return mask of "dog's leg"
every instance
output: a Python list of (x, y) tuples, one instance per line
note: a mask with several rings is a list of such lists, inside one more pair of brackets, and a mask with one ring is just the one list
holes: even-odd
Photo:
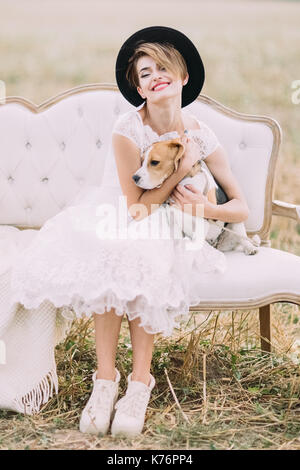
[[(257, 253), (258, 249), (251, 241), (244, 238), (240, 238), (240, 244), (242, 248), (244, 253), (247, 255), (253, 255)], [(233, 230), (237, 233), (243, 237), (247, 237), (247, 235), (244, 223), (238, 223), (234, 224), (228, 224), (234, 227), (231, 229)]]
[(171, 208), (169, 205), (168, 212), (169, 225), (174, 228), (172, 229), (175, 234), (175, 238), (182, 238), (183, 235), (189, 238), (190, 242), (186, 246), (187, 249), (192, 250), (197, 250), (202, 248), (205, 240), (206, 235), (209, 229), (209, 223), (206, 219), (199, 217), (196, 218), (187, 212), (185, 212), (178, 208), (173, 206)]
[(182, 230), (182, 211), (179, 209), (175, 207), (168, 204), (167, 205), (166, 203), (165, 208), (167, 212), (167, 216), (169, 224), (170, 234), (171, 238), (180, 239), (182, 238), (183, 231)]
[(208, 221), (206, 218), (207, 225), (208, 223), (206, 235), (206, 241), (214, 247), (218, 247), (218, 238), (220, 235), (222, 231), (223, 225), (224, 227), (224, 222), (220, 221), (212, 222), (212, 221), (208, 219)]
[(223, 251), (232, 251), (237, 250), (240, 246), (243, 252), (247, 255), (253, 255), (257, 253), (258, 249), (250, 241), (241, 237), (247, 237), (246, 229), (243, 223), (230, 223), (225, 227), (231, 230), (236, 233), (224, 231), (221, 235), (219, 239), (217, 248)]

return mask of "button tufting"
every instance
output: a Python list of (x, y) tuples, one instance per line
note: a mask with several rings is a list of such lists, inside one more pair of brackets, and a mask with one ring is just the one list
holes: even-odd
[(83, 178), (79, 178), (78, 181), (80, 185), (82, 185), (84, 181), (84, 179)]
[(30, 147), (32, 147), (30, 142), (27, 142), (26, 145), (26, 147), (28, 150), (32, 148)]
[(81, 107), (78, 108), (78, 113), (81, 118), (83, 115), (83, 111)]
[(47, 177), (45, 177), (40, 180), (44, 183), (47, 183), (49, 180), (49, 178)]
[(99, 148), (101, 148), (102, 144), (101, 140), (99, 138), (96, 143), (96, 146)]
[(60, 146), (62, 150), (65, 150), (66, 145), (65, 142), (61, 142)]
[(63, 209), (66, 205), (67, 204), (63, 203), (60, 205), (60, 209)]
[(241, 141), (239, 145), (240, 149), (244, 149), (246, 146), (245, 142), (242, 141), (242, 143)]
[(31, 212), (32, 208), (29, 206), (24, 209), (28, 212)]
[(11, 175), (10, 177), (9, 175), (8, 180), (10, 183), (13, 183), (14, 179)]

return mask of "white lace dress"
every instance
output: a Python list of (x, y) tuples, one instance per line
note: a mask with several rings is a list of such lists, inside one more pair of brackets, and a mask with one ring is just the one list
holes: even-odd
[[(118, 201), (120, 196), (124, 198), (119, 182), (113, 153), (110, 148), (102, 186), (87, 186), (70, 205), (46, 222), (29, 245), (20, 255), (14, 265), (11, 276), (11, 308), (18, 302), (28, 309), (37, 308), (46, 298), (57, 307), (65, 307), (65, 315), (69, 317), (89, 317), (93, 313), (102, 314), (114, 307), (118, 315), (127, 314), (129, 321), (139, 316), (141, 325), (148, 334), (160, 333), (165, 337), (171, 335), (174, 327), (178, 327), (181, 320), (188, 318), (190, 306), (200, 304), (204, 294), (202, 287), (203, 279), (209, 272), (216, 271), (222, 274), (226, 268), (226, 259), (223, 253), (217, 250), (205, 242), (201, 250), (186, 250), (187, 239), (146, 239), (129, 236), (123, 238), (113, 235), (115, 226), (111, 225), (108, 213), (98, 211), (106, 203), (122, 212), (122, 220), (127, 228), (138, 223), (128, 215), (127, 208)], [(140, 115), (135, 109), (120, 116), (116, 122), (113, 131), (129, 138), (142, 150), (155, 141), (178, 136), (176, 131), (159, 136), (148, 125), (144, 126)], [(199, 121), (201, 129), (190, 131), (191, 136), (198, 144), (200, 158), (205, 159), (219, 145), (216, 135), (204, 122)], [(163, 224), (169, 223), (160, 206)], [(99, 219), (102, 228), (99, 234)]]

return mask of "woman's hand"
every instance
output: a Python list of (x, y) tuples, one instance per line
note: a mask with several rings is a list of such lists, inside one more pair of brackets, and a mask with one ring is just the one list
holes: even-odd
[(190, 173), (189, 172), (193, 166), (199, 159), (199, 149), (197, 144), (189, 137), (185, 134), (182, 138), (181, 141), (185, 148), (185, 150), (182, 158), (180, 159), (179, 168), (183, 170), (184, 174)]
[[(184, 211), (196, 216), (210, 218), (214, 218), (211, 215), (214, 204), (210, 203), (207, 197), (199, 190), (192, 184), (188, 184), (184, 186), (182, 184), (178, 184), (174, 189), (170, 196), (170, 197), (174, 202), (169, 204), (172, 206), (175, 206)], [(189, 204), (189, 207), (184, 205)]]

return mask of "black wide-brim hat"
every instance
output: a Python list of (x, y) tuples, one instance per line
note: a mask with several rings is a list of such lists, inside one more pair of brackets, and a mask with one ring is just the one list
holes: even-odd
[(194, 101), (200, 93), (204, 83), (205, 73), (203, 62), (197, 49), (190, 39), (186, 35), (179, 31), (169, 27), (161, 26), (152, 26), (140, 30), (136, 32), (125, 41), (120, 50), (117, 57), (115, 70), (116, 80), (120, 91), (127, 100), (136, 107), (141, 105), (145, 100), (139, 94), (136, 89), (131, 87), (126, 77), (126, 71), (128, 66), (128, 62), (134, 51), (138, 43), (149, 42), (170, 43), (179, 51), (185, 60), (189, 76), (188, 83), (182, 88), (182, 107), (186, 106)]

